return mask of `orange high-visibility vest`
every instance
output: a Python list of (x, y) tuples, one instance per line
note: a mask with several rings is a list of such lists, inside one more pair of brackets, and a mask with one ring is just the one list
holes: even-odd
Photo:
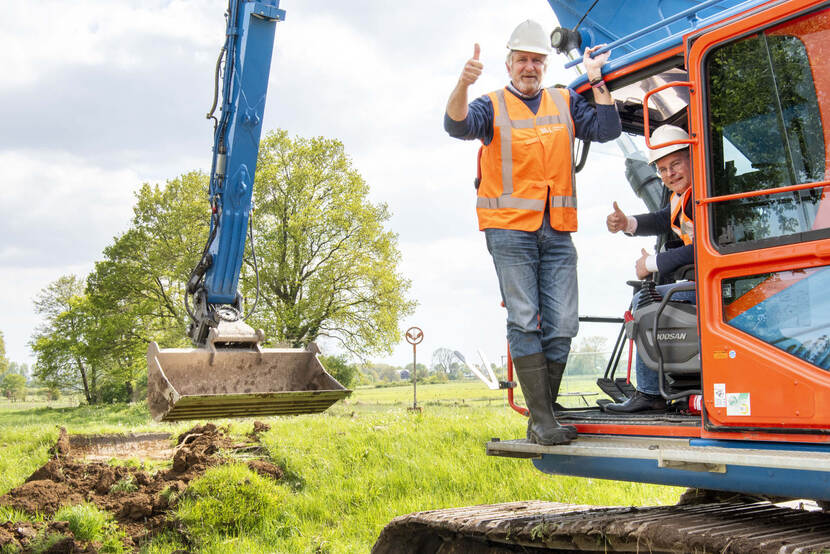
[(532, 231), (538, 230), (542, 224), (546, 202), (549, 201), (551, 226), (560, 231), (577, 231), (577, 211), (573, 160), (574, 126), (569, 107), (570, 97), (567, 89), (548, 88), (543, 90), (538, 111), (534, 115), (521, 99), (503, 89), (488, 94), (494, 108), (493, 140), (482, 148), (480, 164), (481, 182), (478, 188), (477, 209), (480, 230), (492, 228)]
[(693, 220), (686, 215), (684, 207), (690, 200), (692, 187), (689, 187), (682, 195), (672, 194), (670, 201), (671, 211), (671, 215), (670, 220), (671, 228), (677, 236), (681, 238), (684, 244), (688, 245), (693, 243), (694, 233)]

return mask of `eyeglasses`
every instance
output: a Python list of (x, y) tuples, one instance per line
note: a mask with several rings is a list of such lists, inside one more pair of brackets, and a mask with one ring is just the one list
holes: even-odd
[(658, 166), (657, 169), (658, 174), (662, 177), (666, 177), (668, 175), (679, 172), (684, 162), (683, 160), (675, 160), (667, 167), (663, 166), (663, 167)]

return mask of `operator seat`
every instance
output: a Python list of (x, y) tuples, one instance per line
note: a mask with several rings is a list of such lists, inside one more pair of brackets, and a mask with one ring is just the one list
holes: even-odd
[(661, 390), (668, 400), (679, 398), (699, 393), (701, 387), (699, 346), (696, 304), (672, 300), (672, 296), (682, 290), (692, 290), (694, 286), (694, 266), (688, 265), (677, 269), (672, 276), (678, 281), (687, 282), (672, 290), (663, 298), (655, 289), (655, 283), (651, 281), (641, 282), (641, 291), (638, 303), (633, 309), (634, 320), (628, 336), (634, 335), (638, 353), (643, 361), (649, 368), (662, 373)]

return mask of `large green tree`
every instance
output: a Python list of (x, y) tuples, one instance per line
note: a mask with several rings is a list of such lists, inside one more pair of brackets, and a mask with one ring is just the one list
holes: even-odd
[[(261, 143), (255, 186), (254, 251), (248, 243), (239, 286), (248, 310), (257, 297), (254, 252), (259, 272), (258, 308), (249, 323), (264, 330), (271, 341), (301, 347), (323, 336), (337, 339), (346, 350), (360, 355), (387, 350), (399, 339), (398, 321), (414, 308), (406, 296), (409, 284), (398, 272), (397, 236), (383, 228), (390, 216), (386, 206), (368, 201), (369, 186), (351, 166), (341, 143), (337, 140), (290, 138), (284, 130), (267, 134)], [(184, 285), (197, 262), (208, 234), (207, 176), (194, 171), (168, 182), (165, 187), (145, 185), (139, 190), (131, 228), (105, 250), (105, 256), (89, 279), (91, 300), (102, 310), (112, 307), (112, 325), (122, 333), (121, 343), (143, 344), (154, 339), (163, 346), (182, 346), (186, 341), (187, 316), (183, 304)]]
[[(368, 201), (368, 186), (351, 165), (340, 142), (326, 139), (290, 139), (283, 130), (268, 134), (262, 142), (255, 188), (257, 207), (254, 230), (259, 276), (259, 304), (250, 324), (264, 328), (270, 340), (302, 347), (321, 337), (334, 338), (347, 350), (362, 356), (389, 349), (399, 338), (398, 323), (415, 305), (405, 297), (410, 283), (398, 273), (397, 236), (383, 228), (390, 216), (386, 206)], [(144, 184), (137, 193), (133, 218), (127, 231), (115, 238), (86, 281), (65, 276), (43, 290), (35, 306), (45, 321), (31, 340), (38, 359), (33, 372), (40, 381), (53, 388), (82, 390), (89, 403), (128, 397), (144, 371), (147, 342), (156, 341), (163, 347), (185, 346), (188, 318), (183, 301), (186, 282), (199, 259), (209, 231), (208, 177), (198, 171), (168, 181), (164, 186)], [(239, 287), (248, 311), (257, 295), (253, 251), (248, 243)]]
[[(398, 322), (413, 310), (414, 303), (407, 298), (409, 283), (398, 271), (399, 255), (396, 235), (383, 227), (391, 216), (385, 204), (374, 204), (368, 200), (369, 187), (350, 162), (340, 141), (322, 138), (290, 138), (284, 130), (267, 134), (261, 143), (255, 186), (256, 210), (254, 232), (260, 279), (260, 308), (252, 320), (274, 339), (298, 347), (322, 337), (335, 338), (346, 350), (363, 357), (373, 352), (388, 351), (400, 338)], [(254, 297), (254, 280), (248, 271), (243, 286), (247, 298)]]
[(137, 193), (130, 228), (104, 250), (104, 259), (96, 264), (87, 281), (87, 291), (90, 304), (99, 316), (94, 328), (95, 343), (89, 345), (108, 378), (108, 385), (102, 392), (103, 400), (129, 400), (146, 371), (146, 352), (148, 342), (155, 341), (164, 347), (187, 346), (186, 325), (188, 321), (183, 300), (184, 285), (199, 257), (208, 229), (208, 208), (206, 200), (207, 177), (202, 172), (191, 172), (169, 181), (164, 186), (144, 184)]

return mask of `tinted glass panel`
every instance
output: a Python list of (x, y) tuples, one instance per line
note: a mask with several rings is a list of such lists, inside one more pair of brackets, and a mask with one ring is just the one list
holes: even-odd
[[(825, 65), (817, 56), (826, 54), (822, 42), (830, 40), (828, 10), (820, 12), (739, 40), (716, 49), (707, 59), (709, 98), (710, 165), (712, 170), (711, 195), (718, 196), (825, 180), (826, 166), (825, 139), (821, 108), (830, 109), (820, 84), (827, 80)], [(811, 240), (800, 234), (830, 227), (830, 218), (817, 218), (822, 202), (823, 188), (812, 190), (761, 196), (717, 203), (712, 206), (715, 240), (719, 246), (762, 247), (765, 241), (793, 235), (795, 240)]]
[(830, 293), (830, 266), (800, 270), (777, 272), (724, 280), (722, 284), (724, 319), (728, 324), (825, 370), (830, 369)]

